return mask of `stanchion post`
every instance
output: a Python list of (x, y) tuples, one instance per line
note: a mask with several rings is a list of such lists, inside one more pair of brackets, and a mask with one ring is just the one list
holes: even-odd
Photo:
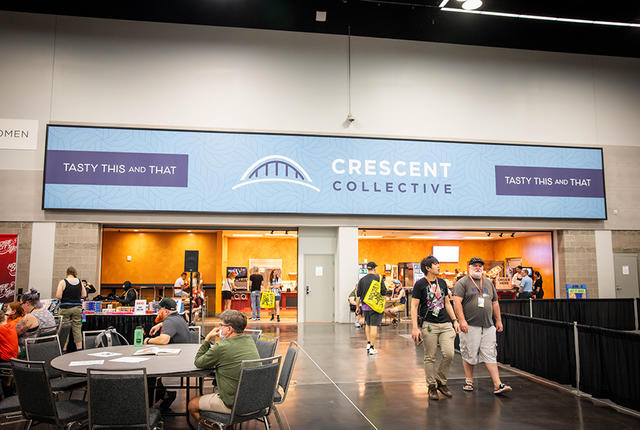
[(635, 329), (636, 331), (640, 330), (639, 325), (639, 312), (638, 308), (640, 301), (640, 299), (636, 298), (634, 300), (634, 304), (635, 324)]
[(528, 316), (533, 317), (533, 313), (532, 300), (533, 300), (530, 296), (529, 301), (529, 307), (530, 315)]
[(575, 353), (576, 371), (576, 393), (580, 393), (580, 363), (579, 344), (578, 327), (576, 321), (573, 322), (574, 340)]

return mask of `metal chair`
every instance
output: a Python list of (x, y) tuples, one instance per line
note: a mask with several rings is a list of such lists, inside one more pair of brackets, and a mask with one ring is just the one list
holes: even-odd
[(57, 393), (83, 387), (86, 385), (86, 378), (82, 377), (63, 377), (62, 373), (50, 366), (50, 364), (53, 359), (62, 355), (61, 349), (57, 335), (26, 339), (25, 344), (26, 356), (28, 361), (39, 361), (44, 362), (46, 367), (48, 376), (52, 379), (50, 383), (52, 390)]
[(256, 341), (256, 345), (260, 358), (274, 357), (278, 342), (278, 338), (265, 335), (261, 335), (259, 339)]
[(89, 429), (114, 428), (139, 428), (148, 430), (163, 428), (160, 411), (156, 409), (150, 409), (148, 405), (147, 374), (144, 368), (134, 369), (106, 370), (98, 369), (87, 369), (87, 373), (89, 400), (88, 414), (89, 422)]
[(18, 397), (17, 395), (5, 397), (2, 389), (0, 389), (0, 428), (8, 425), (12, 426), (17, 423), (22, 422), (28, 423), (30, 421), (23, 417)]
[(241, 364), (241, 369), (233, 406), (230, 414), (207, 411), (201, 411), (201, 418), (198, 424), (198, 430), (201, 426), (213, 429), (216, 424), (221, 430), (227, 426), (256, 419), (262, 421), (266, 429), (270, 428), (267, 418), (273, 405), (273, 395), (277, 385), (281, 356), (252, 360), (244, 360)]
[(286, 398), (294, 367), (297, 360), (298, 352), (298, 344), (292, 340), (289, 345), (282, 367), (274, 395), (273, 405), (273, 409), (280, 429), (284, 428), (281, 421), (276, 405), (284, 403)]
[(243, 333), (244, 334), (252, 335), (251, 336), (255, 342), (259, 339), (262, 333), (262, 330), (260, 329), (245, 329)]
[(189, 329), (190, 339), (190, 343), (199, 344), (201, 343), (201, 327), (199, 326), (189, 326), (188, 329)]
[[(51, 424), (60, 429), (69, 428), (74, 423), (85, 423), (88, 417), (88, 409), (86, 401), (70, 400), (56, 401), (50, 382), (45, 363), (41, 361), (37, 362), (12, 359), (11, 361), (19, 400), (23, 415), (27, 420)], [(30, 421), (27, 430), (32, 425)]]

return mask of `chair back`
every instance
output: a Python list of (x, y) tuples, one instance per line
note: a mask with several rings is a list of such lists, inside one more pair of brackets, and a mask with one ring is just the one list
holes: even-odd
[(261, 358), (273, 357), (277, 348), (278, 338), (276, 338), (269, 336), (262, 335), (256, 342), (256, 346), (260, 357)]
[(13, 368), (13, 373), (19, 400), (25, 418), (50, 423), (57, 423), (58, 421), (54, 398), (52, 394), (45, 363), (41, 361), (36, 362), (16, 359), (11, 359), (11, 363)]
[(57, 335), (44, 336), (46, 337), (29, 338), (25, 340), (26, 357), (28, 361), (33, 361), (44, 362), (47, 373), (50, 378), (56, 378), (62, 376), (61, 372), (51, 367), (50, 363), (53, 359), (62, 355), (61, 349)]
[(201, 343), (201, 327), (199, 326), (189, 326), (190, 343), (199, 344)]
[(71, 331), (72, 323), (71, 321), (68, 321), (61, 324), (58, 334), (60, 345), (63, 346), (66, 344), (68, 338)]
[(246, 334), (251, 335), (255, 343), (259, 339), (262, 333), (262, 330), (258, 329), (245, 329), (242, 334)]
[[(281, 359), (281, 355), (275, 357), (263, 358), (255, 360), (246, 360), (242, 361), (240, 374), (233, 407), (230, 419), (231, 423), (242, 421), (242, 417), (248, 415), (252, 415), (252, 418), (268, 415), (273, 402), (273, 394), (275, 391)], [(253, 416), (256, 412), (259, 416)]]
[(44, 327), (38, 329), (38, 337), (44, 337), (48, 336), (55, 335), (58, 333), (58, 327), (59, 326), (55, 325), (54, 326)]
[(277, 403), (283, 403), (286, 398), (287, 393), (294, 367), (297, 360), (298, 352), (298, 344), (292, 340), (289, 345), (281, 370), (277, 389), (282, 388), (283, 391), (281, 400)]
[(102, 330), (94, 330), (90, 331), (83, 331), (82, 334), (82, 343), (83, 349), (91, 349), (96, 348), (95, 341), (97, 337), (101, 332), (102, 334)]
[(89, 408), (89, 429), (110, 428), (150, 428), (150, 418), (149, 414), (146, 370), (142, 368), (132, 369), (109, 370), (97, 369), (87, 369)]
[(87, 331), (83, 332), (83, 345), (84, 349), (89, 349), (112, 346), (129, 345), (128, 341), (119, 333), (115, 329), (111, 327), (107, 329), (101, 330)]

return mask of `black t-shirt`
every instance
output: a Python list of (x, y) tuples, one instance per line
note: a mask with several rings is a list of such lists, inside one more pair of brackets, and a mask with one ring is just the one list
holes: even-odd
[[(419, 310), (419, 314), (423, 317), (425, 321), (435, 323), (442, 323), (451, 322), (450, 317), (445, 307), (445, 298), (449, 292), (446, 282), (442, 279), (436, 277), (438, 288), (435, 293), (432, 290), (431, 286), (436, 287), (436, 281), (430, 284), (426, 277), (417, 281), (412, 292), (412, 297), (420, 300)], [(437, 312), (437, 316), (433, 315)]]
[(382, 276), (375, 274), (368, 274), (359, 280), (357, 290), (357, 297), (360, 297), (362, 303), (373, 281), (381, 281), (381, 295), (386, 295), (387, 291), (385, 284), (382, 281)]
[(252, 291), (260, 291), (263, 280), (264, 279), (262, 275), (258, 274), (251, 274), (249, 280), (250, 278), (250, 284), (251, 282), (250, 289)]

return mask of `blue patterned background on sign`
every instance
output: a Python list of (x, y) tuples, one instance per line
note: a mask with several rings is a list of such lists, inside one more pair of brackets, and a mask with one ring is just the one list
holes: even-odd
[[(106, 128), (63, 126), (48, 126), (47, 150), (188, 154), (188, 188), (45, 184), (44, 209), (57, 209), (271, 213), (509, 217), (605, 219), (605, 198), (520, 196), (496, 196), (495, 165), (514, 166), (603, 169), (601, 149), (400, 140), (314, 136)], [(387, 174), (380, 161), (386, 161), (391, 168), (399, 161), (398, 172), (406, 175)], [(436, 164), (436, 176), (423, 168), (423, 163)], [(349, 174), (349, 160), (355, 160), (353, 167), (360, 163), (360, 175), (354, 170)], [(254, 176), (250, 178), (248, 169), (261, 158), (266, 160), (253, 168)], [(420, 176), (410, 176), (409, 162), (414, 162), (414, 171)], [(346, 160), (336, 165), (337, 174), (331, 166), (336, 159)], [(440, 163), (450, 163), (446, 176)], [(366, 159), (370, 168), (367, 175), (365, 169)]]

